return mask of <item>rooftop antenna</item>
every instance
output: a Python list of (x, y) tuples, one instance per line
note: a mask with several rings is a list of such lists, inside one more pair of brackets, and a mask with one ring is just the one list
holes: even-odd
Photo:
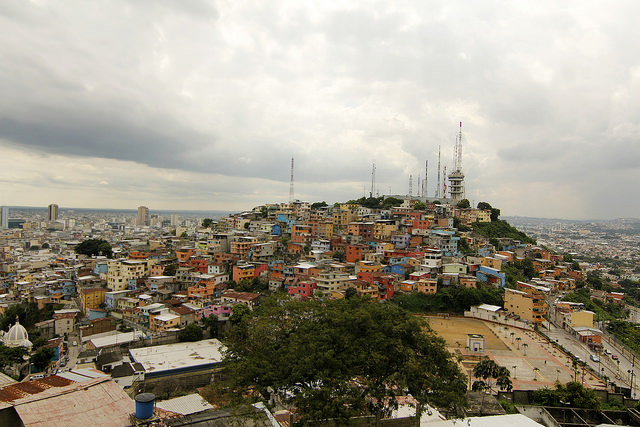
[(436, 195), (435, 193), (436, 198), (440, 198), (441, 183), (441, 179), (440, 175), (441, 171), (441, 153), (440, 146), (439, 144), (438, 155), (438, 165), (437, 180), (437, 184)]
[(376, 166), (374, 161), (372, 167), (371, 187), (370, 198), (371, 198), (374, 196), (375, 192), (375, 178)]
[(292, 157), (291, 160), (291, 171), (290, 186), (289, 203), (293, 203), (294, 197), (294, 157)]

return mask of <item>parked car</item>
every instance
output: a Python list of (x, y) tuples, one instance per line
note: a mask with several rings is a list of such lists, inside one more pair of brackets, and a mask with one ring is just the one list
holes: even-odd
[(613, 360), (618, 360), (618, 356), (616, 354), (612, 354), (611, 357)]
[(600, 362), (600, 361), (599, 357), (593, 354), (591, 354), (590, 357), (591, 360), (595, 362)]
[(605, 354), (610, 355), (611, 353), (611, 351), (605, 348), (603, 351)]

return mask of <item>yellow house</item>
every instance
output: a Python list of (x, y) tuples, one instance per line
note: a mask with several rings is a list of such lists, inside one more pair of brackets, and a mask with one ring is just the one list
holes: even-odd
[(358, 267), (357, 272), (369, 273), (382, 271), (382, 265), (377, 263), (375, 263), (368, 261), (359, 261), (358, 263)]
[(81, 307), (82, 311), (86, 314), (89, 309), (94, 309), (99, 307), (105, 301), (105, 297), (106, 289), (102, 288), (89, 288), (85, 289), (82, 289), (80, 293), (81, 299)]
[(437, 279), (421, 279), (415, 283), (415, 287), (418, 292), (428, 294), (435, 294), (437, 291)]
[(541, 324), (546, 313), (544, 302), (544, 294), (540, 293), (527, 293), (522, 291), (506, 288), (505, 287), (504, 304), (505, 309), (511, 313), (519, 316), (523, 319), (537, 324)]
[(180, 326), (180, 322), (181, 316), (170, 313), (163, 313), (152, 317), (151, 322), (151, 329), (154, 331), (167, 331), (168, 329), (177, 328)]
[(571, 312), (571, 325), (573, 328), (580, 327), (586, 327), (593, 328), (594, 313), (590, 311), (584, 310), (579, 311)]
[(481, 262), (481, 265), (487, 267), (500, 271), (501, 271), (502, 265), (502, 260), (497, 258), (489, 257), (484, 257)]

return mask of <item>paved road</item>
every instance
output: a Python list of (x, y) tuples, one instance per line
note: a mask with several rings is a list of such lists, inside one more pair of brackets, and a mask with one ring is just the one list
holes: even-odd
[[(573, 336), (567, 331), (545, 321), (544, 326), (546, 330), (544, 332), (552, 339), (554, 339), (566, 349), (587, 363), (594, 371), (607, 376), (609, 380), (619, 385), (632, 388), (632, 397), (636, 398), (640, 393), (638, 381), (640, 373), (640, 360), (636, 361), (634, 356), (628, 357), (628, 352), (621, 349), (603, 333), (603, 352), (606, 348), (611, 355), (604, 354), (597, 354), (588, 349), (586, 344), (580, 342), (577, 337)], [(598, 356), (601, 362), (595, 362), (591, 359), (591, 355)], [(549, 308), (551, 304), (556, 297), (553, 296), (547, 300)], [(611, 354), (618, 356), (618, 361), (612, 359)], [(638, 315), (640, 319), (640, 311)]]

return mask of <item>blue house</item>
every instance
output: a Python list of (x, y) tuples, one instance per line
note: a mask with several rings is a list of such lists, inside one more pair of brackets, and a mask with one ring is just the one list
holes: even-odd
[(476, 273), (476, 277), (481, 281), (486, 283), (487, 282), (491, 283), (504, 287), (506, 283), (506, 274), (498, 270), (485, 266), (481, 265)]

